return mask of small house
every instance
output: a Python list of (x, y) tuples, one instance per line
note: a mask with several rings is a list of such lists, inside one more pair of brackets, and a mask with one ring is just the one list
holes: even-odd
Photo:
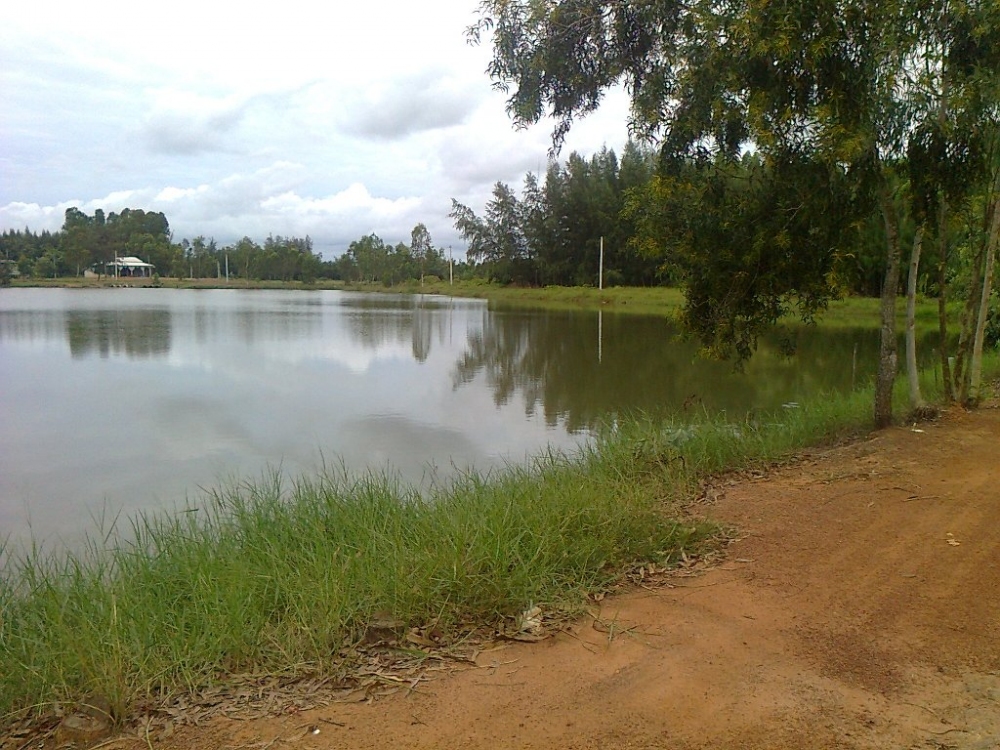
[(151, 277), (155, 269), (155, 265), (142, 261), (140, 258), (133, 256), (116, 257), (115, 260), (106, 264), (107, 272), (107, 276), (126, 277)]

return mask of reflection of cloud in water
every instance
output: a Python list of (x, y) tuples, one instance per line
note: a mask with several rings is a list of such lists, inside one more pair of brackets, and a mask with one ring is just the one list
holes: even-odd
[[(389, 469), (406, 480), (424, 483), (453, 475), (455, 470), (492, 463), (485, 452), (464, 434), (455, 429), (414, 421), (400, 415), (374, 415), (343, 422), (342, 426), (343, 438), (340, 456), (349, 467), (363, 466), (373, 469)], [(435, 456), (435, 463), (428, 463), (428, 456)]]
[(153, 419), (160, 428), (155, 431), (156, 439), (155, 453), (159, 460), (184, 461), (232, 451), (238, 448), (252, 443), (253, 437), (248, 429), (233, 415), (220, 410), (220, 403), (216, 400), (191, 397), (161, 399), (156, 406)]
[(297, 365), (312, 362), (338, 363), (355, 375), (365, 374), (376, 363), (381, 361), (408, 360), (413, 359), (410, 344), (384, 344), (378, 349), (355, 345), (343, 338), (272, 341), (265, 347), (258, 346), (254, 349), (249, 368), (245, 353), (240, 352), (238, 356), (231, 356), (232, 350), (225, 345), (210, 347), (175, 347), (169, 356), (168, 364), (178, 369), (195, 368), (208, 372), (226, 374), (238, 381), (268, 380), (267, 364)]
[(293, 342), (275, 347), (268, 355), (281, 362), (295, 364), (310, 361), (331, 362), (341, 364), (355, 374), (362, 374), (368, 371), (373, 364), (380, 361), (403, 360), (412, 360), (411, 348), (408, 344), (396, 343), (384, 343), (377, 348), (360, 346), (340, 340), (333, 341), (315, 341)]

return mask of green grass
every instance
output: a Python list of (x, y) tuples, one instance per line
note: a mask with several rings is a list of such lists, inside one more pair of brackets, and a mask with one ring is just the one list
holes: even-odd
[[(539, 288), (504, 286), (482, 282), (459, 282), (451, 286), (445, 280), (422, 285), (415, 281), (389, 288), (380, 285), (360, 284), (337, 287), (357, 291), (435, 294), (486, 299), (494, 306), (514, 306), (549, 309), (600, 309), (623, 313), (675, 316), (684, 304), (684, 290), (674, 287), (612, 287), (600, 290), (594, 287), (545, 287)], [(817, 322), (825, 326), (871, 327), (879, 324), (880, 300), (875, 298), (850, 297), (832, 301), (827, 309), (817, 316)], [(937, 299), (919, 298), (915, 316), (920, 327), (937, 326), (938, 316)], [(897, 299), (896, 309), (898, 330), (902, 330), (905, 323), (905, 298)], [(956, 325), (961, 311), (961, 304), (954, 302), (948, 306), (949, 324)], [(786, 324), (797, 322), (797, 318), (790, 316), (781, 321)]]
[(657, 287), (615, 287), (599, 290), (595, 287), (566, 287), (552, 286), (535, 288), (527, 287), (503, 286), (485, 283), (463, 282), (450, 285), (445, 281), (421, 286), (417, 283), (407, 284), (394, 290), (418, 293), (427, 293), (488, 299), (493, 305), (513, 305), (551, 309), (612, 309), (616, 311), (640, 314), (672, 314), (679, 310), (684, 301), (683, 293), (679, 288)]
[(0, 715), (38, 704), (100, 695), (123, 717), (138, 703), (199, 685), (226, 673), (253, 672), (305, 673), (337, 671), (340, 650), (360, 640), (376, 613), (389, 613), (407, 626), (435, 623), (440, 630), (456, 634), (517, 615), (532, 604), (561, 609), (579, 605), (585, 592), (605, 586), (630, 560), (668, 560), (685, 550), (690, 553), (714, 531), (708, 525), (672, 522), (662, 513), (661, 501), (629, 483), (594, 449), (577, 458), (547, 454), (528, 467), (513, 467), (489, 477), (470, 474), (428, 499), (384, 476), (331, 473), (283, 487), (277, 475), (215, 492), (206, 512), (141, 517), (128, 541), (94, 544), (78, 553), (11, 550), (0, 594)]

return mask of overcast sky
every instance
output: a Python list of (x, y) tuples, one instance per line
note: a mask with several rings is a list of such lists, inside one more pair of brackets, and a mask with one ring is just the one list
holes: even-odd
[[(0, 229), (59, 230), (66, 207), (112, 212), (127, 207), (165, 212), (177, 241), (201, 234), (227, 244), (247, 235), (259, 241), (269, 234), (312, 236), (317, 250), (329, 258), (341, 253), (350, 242), (373, 231), (389, 243), (407, 241), (415, 223), (425, 222), (437, 247), (465, 250), (448, 217), (453, 197), (480, 213), (497, 179), (520, 188), (526, 171), (545, 171), (552, 122), (516, 132), (504, 109), (504, 95), (494, 91), (484, 70), (491, 54), (488, 40), (479, 48), (467, 45), (463, 30), (476, 20), (477, 0), (359, 0), (354, 2), (285, 0), (261, 5), (213, 1), (63, 3), (29, 0), (3, 4), (0, 24)], [(627, 136), (625, 96), (616, 94), (594, 115), (576, 124), (561, 154), (565, 158), (573, 149), (589, 156), (605, 144), (620, 153)]]

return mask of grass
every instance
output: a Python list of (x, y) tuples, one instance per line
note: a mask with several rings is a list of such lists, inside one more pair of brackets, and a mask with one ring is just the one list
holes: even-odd
[(341, 651), (362, 639), (371, 620), (387, 612), (406, 627), (434, 622), (439, 630), (457, 635), (472, 627), (513, 617), (533, 603), (556, 609), (579, 605), (585, 593), (605, 586), (629, 561), (668, 559), (691, 552), (714, 532), (708, 525), (669, 521), (662, 511), (662, 498), (649, 495), (593, 448), (578, 457), (547, 454), (528, 467), (511, 467), (492, 476), (470, 474), (428, 498), (382, 475), (331, 472), (284, 487), (278, 475), (215, 491), (205, 512), (140, 517), (127, 537), (91, 543), (83, 552), (45, 553), (37, 549), (10, 556), (0, 594), (0, 716), (39, 704), (80, 701), (98, 695), (122, 718), (138, 704), (201, 685), (229, 672), (309, 673), (336, 671)]

